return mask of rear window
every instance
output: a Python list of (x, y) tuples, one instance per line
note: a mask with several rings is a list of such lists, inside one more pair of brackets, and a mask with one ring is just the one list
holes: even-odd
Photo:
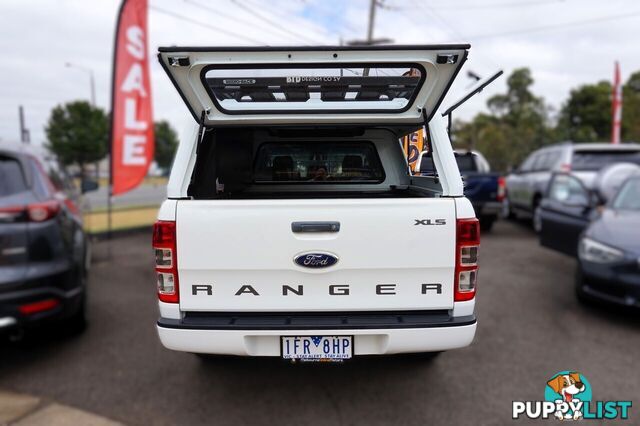
[(0, 157), (0, 197), (8, 196), (25, 191), (27, 187), (24, 174), (20, 163), (15, 159), (7, 157)]
[(577, 171), (596, 171), (610, 164), (620, 162), (630, 162), (640, 165), (640, 151), (575, 151), (572, 160), (572, 170)]
[(342, 68), (329, 65), (318, 64), (309, 67), (273, 66), (261, 68), (232, 69), (209, 66), (203, 73), (203, 83), (212, 99), (219, 109), (227, 114), (254, 113), (307, 113), (330, 112), (356, 113), (363, 112), (403, 112), (408, 108), (420, 89), (425, 79), (425, 73), (421, 65), (415, 64), (373, 65), (369, 67), (359, 64)]
[(254, 182), (259, 183), (377, 183), (384, 181), (384, 174), (382, 166), (374, 145), (369, 142), (292, 142), (290, 143), (265, 143), (260, 146), (256, 154), (254, 166)]
[(473, 172), (477, 171), (477, 167), (475, 159), (472, 154), (464, 154), (462, 155), (456, 155), (456, 161), (460, 172)]

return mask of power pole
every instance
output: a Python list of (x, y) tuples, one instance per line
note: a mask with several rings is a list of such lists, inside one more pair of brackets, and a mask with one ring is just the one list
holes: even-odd
[[(388, 44), (393, 42), (393, 39), (388, 38), (384, 38), (374, 39), (375, 14), (377, 7), (384, 7), (383, 0), (370, 0), (369, 15), (367, 32), (367, 36), (365, 40), (353, 40), (347, 41), (346, 45), (353, 46), (369, 46), (381, 44)], [(369, 76), (370, 68), (363, 68), (363, 76)]]
[(23, 106), (19, 105), (19, 115), (20, 135), (20, 139), (23, 144), (29, 144), (30, 142), (30, 133), (28, 129), (27, 129), (25, 125), (24, 114)]
[[(367, 40), (366, 38), (367, 45), (371, 45), (373, 40), (373, 35), (375, 20), (375, 14), (378, 0), (370, 0), (369, 15), (368, 27), (367, 34)], [(370, 68), (363, 68), (363, 76), (369, 76)]]
[(369, 15), (368, 29), (367, 36), (367, 43), (370, 45), (373, 39), (373, 33), (375, 20), (375, 16), (376, 8), (378, 5), (378, 0), (370, 0)]

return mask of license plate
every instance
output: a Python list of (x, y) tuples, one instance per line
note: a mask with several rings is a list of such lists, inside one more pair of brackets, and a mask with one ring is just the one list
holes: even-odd
[(296, 359), (310, 361), (337, 361), (351, 358), (353, 353), (353, 341), (352, 336), (284, 336), (281, 338), (282, 348), (282, 357), (285, 359)]

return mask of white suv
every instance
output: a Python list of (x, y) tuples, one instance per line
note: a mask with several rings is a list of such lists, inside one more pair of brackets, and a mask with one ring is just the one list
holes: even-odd
[(522, 165), (507, 176), (506, 181), (506, 197), (505, 202), (506, 212), (510, 215), (518, 214), (532, 217), (534, 229), (539, 232), (541, 227), (539, 206), (553, 173), (558, 172), (570, 172), (582, 180), (587, 187), (592, 187), (595, 178), (599, 170), (608, 165), (618, 162), (631, 162), (640, 165), (640, 144), (628, 143), (615, 145), (608, 143), (572, 143), (566, 142), (545, 147), (533, 152), (523, 161)]
[[(155, 251), (160, 317), (157, 327), (161, 341), (169, 349), (198, 353), (270, 356), (304, 360), (344, 360), (356, 355), (443, 351), (470, 345), (476, 332), (475, 301), (479, 229), (471, 204), (463, 195), (463, 186), (439, 105), (466, 58), (468, 45), (432, 46), (255, 48), (160, 48), (159, 60), (195, 118), (193, 136), (180, 142), (168, 185), (168, 199), (161, 205), (152, 241)], [(398, 138), (426, 125), (438, 176), (411, 176)]]

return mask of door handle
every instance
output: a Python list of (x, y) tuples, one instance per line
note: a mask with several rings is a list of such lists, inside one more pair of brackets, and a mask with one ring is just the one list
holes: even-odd
[(340, 228), (340, 222), (334, 221), (311, 221), (307, 222), (292, 222), (291, 226), (292, 232), (296, 233), (307, 232), (339, 232)]

